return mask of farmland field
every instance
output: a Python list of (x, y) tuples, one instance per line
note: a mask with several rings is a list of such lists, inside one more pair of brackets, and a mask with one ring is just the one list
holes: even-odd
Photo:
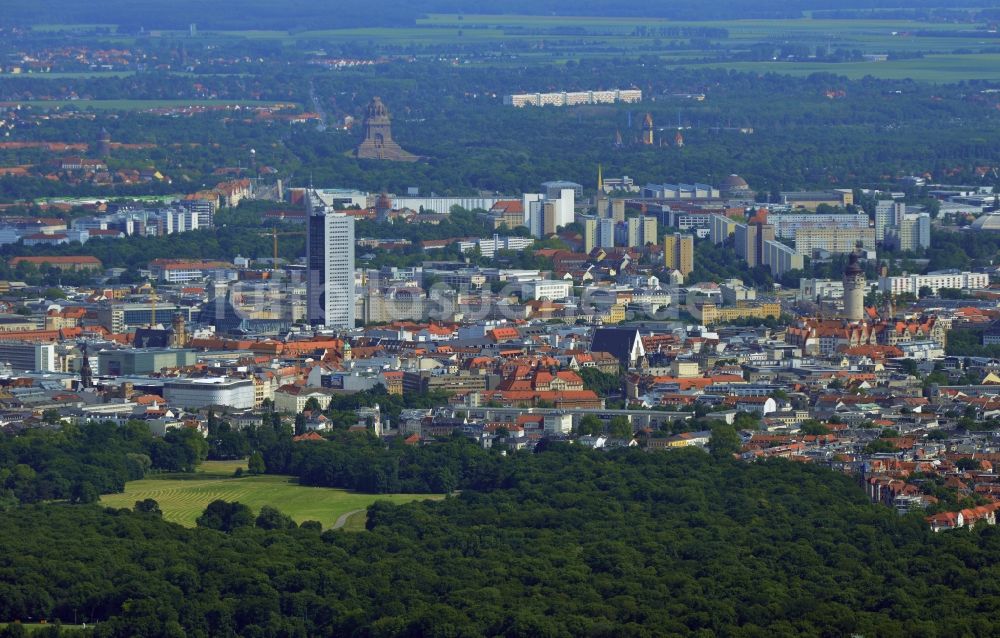
[(91, 109), (98, 110), (138, 110), (160, 108), (195, 106), (227, 106), (231, 105), (252, 106), (267, 106), (278, 105), (277, 101), (233, 100), (166, 99), (134, 100), (127, 99), (103, 100), (80, 100), (32, 100), (16, 101), (19, 105), (47, 108), (59, 108), (70, 107), (81, 110)]
[[(441, 499), (441, 495), (397, 494), (378, 495), (357, 493), (340, 489), (300, 486), (293, 477), (271, 475), (232, 477), (236, 467), (246, 467), (242, 462), (207, 462), (202, 464), (197, 473), (181, 477), (152, 478), (126, 483), (125, 493), (104, 495), (100, 502), (109, 507), (132, 508), (136, 501), (151, 498), (158, 502), (165, 519), (191, 528), (210, 502), (217, 499), (241, 502), (257, 512), (264, 505), (273, 506), (300, 523), (306, 520), (318, 521), (326, 528), (332, 527), (340, 516), (365, 509), (377, 500), (401, 503), (424, 499)], [(364, 529), (363, 511), (359, 516), (349, 516), (347, 529)]]
[[(240, 40), (288, 44), (321, 42), (337, 45), (352, 44), (391, 51), (400, 47), (413, 48), (409, 53), (433, 57), (456, 46), (458, 51), (501, 51), (506, 55), (488, 60), (492, 64), (522, 64), (526, 61), (563, 63), (572, 60), (613, 57), (629, 53), (655, 56), (668, 65), (696, 65), (801, 76), (823, 71), (852, 78), (870, 76), (887, 79), (911, 79), (930, 82), (950, 82), (973, 79), (1000, 80), (1000, 37), (972, 24), (938, 23), (899, 19), (795, 19), (702, 21), (682, 22), (657, 18), (521, 15), (475, 15), (431, 14), (410, 26), (300, 30), (202, 30), (197, 36), (202, 43), (224, 44)], [(770, 46), (796, 45), (809, 52), (842, 50), (872, 54), (898, 54), (905, 59), (876, 63), (859, 61), (830, 63), (803, 57), (794, 61), (747, 61), (747, 50)], [(226, 101), (170, 101), (97, 100), (71, 103), (80, 108), (127, 110), (184, 104), (220, 104)], [(185, 31), (162, 31), (162, 37), (188, 37)], [(68, 79), (78, 74), (54, 72), (47, 77)], [(74, 27), (56, 24), (37, 28), (60, 30)], [(472, 58), (465, 62), (482, 65), (485, 60)], [(46, 106), (64, 106), (70, 103), (48, 102)], [(93, 77), (109, 76), (113, 73), (93, 73)], [(710, 30), (702, 37), (698, 31)], [(81, 25), (89, 29), (99, 25)]]
[(921, 59), (894, 60), (882, 62), (851, 62), (839, 63), (764, 61), (760, 62), (712, 62), (695, 65), (710, 68), (721, 68), (762, 73), (778, 73), (796, 76), (806, 76), (816, 73), (829, 73), (855, 79), (867, 76), (886, 79), (911, 79), (915, 81), (946, 83), (972, 79), (1000, 81), (1000, 54), (977, 54), (973, 55), (929, 55)]

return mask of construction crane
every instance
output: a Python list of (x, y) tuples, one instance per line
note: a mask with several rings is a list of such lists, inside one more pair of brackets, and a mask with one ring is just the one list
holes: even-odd
[(262, 235), (271, 235), (273, 242), (273, 268), (277, 269), (278, 253), (278, 236), (304, 235), (306, 231), (284, 231), (279, 233), (276, 227), (272, 227), (270, 232), (265, 231), (260, 233)]
[(152, 287), (150, 295), (151, 309), (151, 319), (149, 327), (154, 329), (156, 325), (156, 310), (157, 296), (155, 287)]

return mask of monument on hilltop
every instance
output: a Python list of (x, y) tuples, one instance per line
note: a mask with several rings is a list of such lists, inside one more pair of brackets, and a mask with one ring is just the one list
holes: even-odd
[(356, 149), (354, 155), (360, 159), (369, 159), (410, 162), (419, 160), (419, 157), (402, 149), (392, 138), (389, 112), (379, 97), (375, 96), (367, 107), (363, 125), (365, 137), (361, 144)]

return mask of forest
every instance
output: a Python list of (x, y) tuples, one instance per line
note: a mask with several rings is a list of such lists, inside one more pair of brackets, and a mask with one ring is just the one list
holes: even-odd
[[(58, 429), (36, 428), (16, 436), (0, 433), (0, 502), (4, 508), (14, 503), (32, 503), (54, 500), (69, 500), (75, 502), (95, 502), (101, 493), (122, 492), (126, 481), (140, 479), (151, 471), (191, 471), (207, 455), (208, 445), (197, 431), (187, 430), (172, 431), (162, 438), (154, 438), (144, 422), (129, 422), (120, 427), (110, 422), (91, 422), (81, 426), (61, 424)], [(51, 411), (43, 416), (51, 423), (59, 423), (59, 414)]]
[[(653, 56), (616, 59), (614, 86), (642, 88), (648, 98), (640, 105), (585, 106), (572, 108), (518, 109), (502, 106), (502, 94), (521, 91), (609, 88), (603, 78), (609, 62), (584, 58), (560, 64), (545, 62), (456, 66), (428, 60), (395, 60), (368, 68), (328, 73), (267, 69), (256, 80), (230, 76), (174, 77), (162, 84), (172, 93), (190, 97), (198, 84), (223, 95), (248, 97), (262, 92), (304, 102), (302, 74), (313, 82), (319, 103), (332, 121), (360, 117), (371, 96), (380, 94), (393, 116), (393, 137), (406, 149), (429, 159), (409, 164), (354, 159), (349, 153), (361, 140), (360, 128), (316, 130), (314, 125), (286, 125), (223, 112), (174, 118), (139, 112), (95, 112), (92, 118), (48, 118), (44, 126), (18, 127), (15, 138), (42, 141), (93, 141), (103, 125), (117, 142), (158, 144), (155, 150), (112, 153), (112, 165), (155, 166), (173, 178), (173, 190), (190, 191), (212, 186), (214, 168), (240, 165), (255, 147), (260, 162), (275, 168), (288, 186), (317, 185), (402, 193), (411, 186), (442, 195), (497, 192), (509, 195), (537, 191), (543, 181), (566, 178), (592, 188), (599, 162), (606, 176), (630, 175), (637, 183), (698, 182), (717, 184), (730, 173), (740, 174), (765, 199), (784, 189), (893, 186), (897, 176), (930, 173), (935, 179), (966, 184), (994, 184), (994, 176), (977, 174), (976, 167), (1000, 165), (1000, 155), (990, 141), (1000, 130), (1000, 116), (992, 83), (968, 82), (939, 86), (905, 80), (849, 79), (821, 72), (804, 78), (703, 68), (676, 67)], [(124, 78), (0, 79), (0, 94), (13, 98), (58, 83), (62, 91), (95, 96), (117, 96), (133, 87), (152, 98), (164, 95), (156, 75)], [(115, 189), (85, 184), (73, 186), (39, 178), (5, 177), (0, 178), (0, 197), (11, 200), (23, 197), (117, 194)], [(662, 145), (644, 146), (636, 143), (644, 113), (651, 113)], [(12, 164), (45, 162), (36, 150), (1, 151), (0, 158)], [(672, 143), (679, 127), (686, 141), (682, 149)], [(676, 96), (704, 93), (703, 102)], [(203, 145), (205, 139), (226, 140), (227, 144)]]
[(1000, 556), (1000, 534), (994, 526), (934, 535), (917, 515), (900, 516), (888, 508), (871, 505), (853, 480), (818, 467), (779, 460), (747, 465), (690, 450), (652, 454), (630, 449), (607, 453), (560, 444), (508, 457), (504, 481), (490, 490), (466, 490), (443, 501), (394, 506), (379, 502), (368, 511), (367, 532), (317, 531), (313, 525), (290, 530), (273, 511), (265, 513), (263, 524), (237, 505), (212, 503), (200, 529), (186, 529), (161, 521), (153, 503), (137, 504), (137, 511), (101, 509), (92, 505), (30, 505), (8, 510), (0, 521), (6, 552), (0, 571), (0, 618), (101, 622), (84, 633), (95, 636), (575, 636), (759, 636), (844, 635), (898, 636), (991, 635), (1000, 617), (1000, 596), (994, 583)]

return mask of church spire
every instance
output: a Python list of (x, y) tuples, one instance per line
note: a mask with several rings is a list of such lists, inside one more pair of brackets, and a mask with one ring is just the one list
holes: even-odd
[(82, 353), (82, 359), (80, 373), (81, 378), (80, 380), (81, 388), (85, 389), (92, 386), (92, 380), (93, 372), (89, 362), (87, 348), (87, 344), (83, 343), (81, 347)]
[(598, 164), (598, 170), (597, 187), (598, 193), (602, 193), (604, 190), (602, 174), (602, 168), (601, 164)]

